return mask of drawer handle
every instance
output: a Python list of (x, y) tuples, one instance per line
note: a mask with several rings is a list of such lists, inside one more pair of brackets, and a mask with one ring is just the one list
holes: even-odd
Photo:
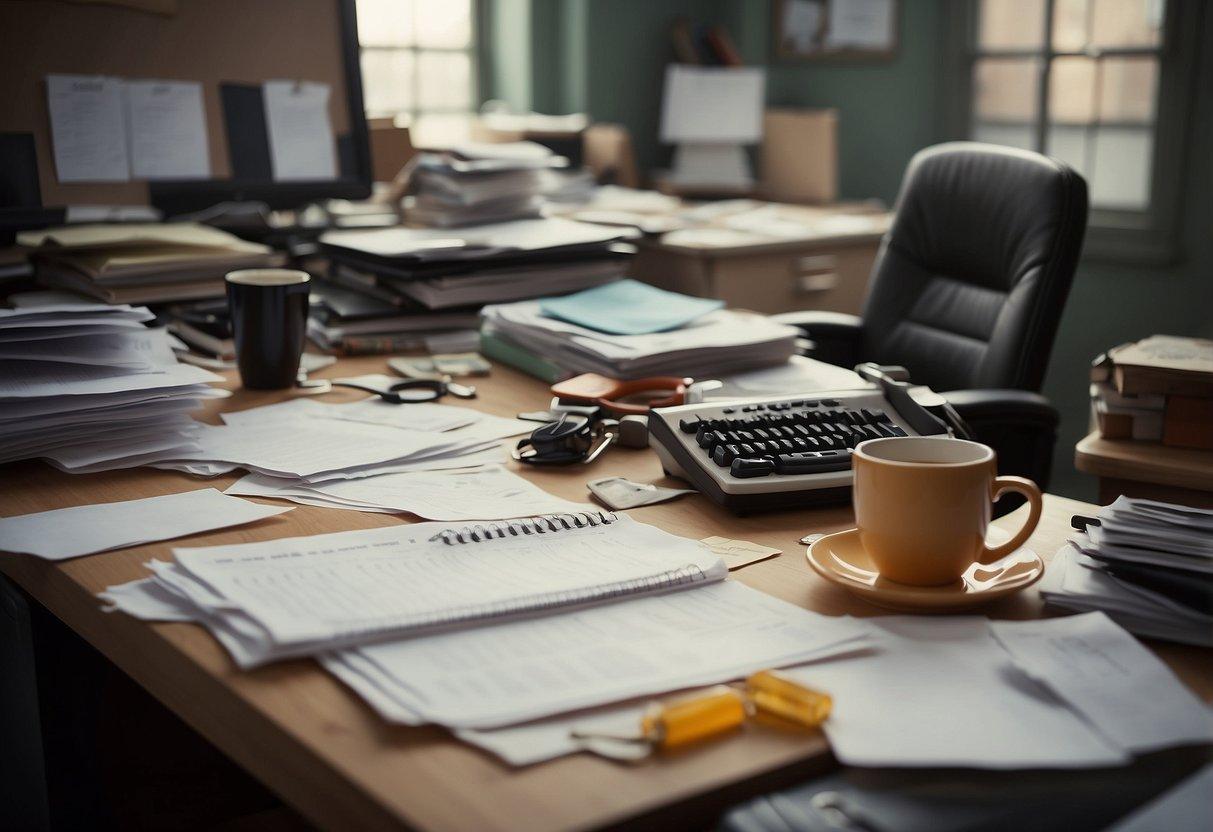
[(799, 274), (834, 271), (838, 268), (837, 257), (831, 254), (819, 254), (800, 257), (796, 259), (794, 269)]
[(813, 274), (804, 274), (797, 276), (795, 282), (796, 292), (803, 294), (808, 294), (824, 292), (832, 290), (838, 286), (840, 279), (837, 272), (828, 272)]

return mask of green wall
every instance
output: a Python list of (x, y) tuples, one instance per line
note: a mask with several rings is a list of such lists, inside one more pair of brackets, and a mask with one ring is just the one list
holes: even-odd
[[(1087, 369), (1090, 359), (1109, 346), (1155, 333), (1213, 336), (1213, 153), (1213, 50), (1213, 10), (1204, 14), (1199, 73), (1189, 126), (1178, 261), (1165, 267), (1098, 262), (1086, 257), (1077, 272), (1043, 390), (1062, 411), (1062, 427), (1055, 457), (1053, 491), (1093, 500), (1095, 482), (1073, 470), (1073, 444), (1088, 431)], [(668, 162), (669, 149), (656, 142), (663, 68), (673, 57), (668, 36), (669, 23), (678, 15), (728, 26), (748, 64), (768, 62), (771, 13), (769, 0), (532, 0), (528, 68), (532, 81), (532, 107), (545, 112), (587, 111), (595, 120), (620, 122), (630, 128), (643, 172)], [(946, 0), (902, 0), (898, 54), (891, 62), (855, 64), (782, 64), (769, 66), (768, 99), (774, 105), (838, 108), (840, 115), (840, 189), (843, 199), (878, 197), (892, 205), (906, 163), (918, 149), (947, 138), (943, 123), (942, 83)], [(496, 5), (526, 0), (489, 0)]]

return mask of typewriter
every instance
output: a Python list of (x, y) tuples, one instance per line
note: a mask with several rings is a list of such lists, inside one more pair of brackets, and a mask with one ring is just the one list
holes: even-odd
[(855, 368), (871, 387), (774, 398), (745, 398), (654, 409), (649, 418), (649, 439), (667, 474), (686, 480), (713, 501), (737, 513), (849, 501), (852, 481), (851, 456), (856, 444), (869, 439), (904, 436), (968, 437), (964, 425), (942, 398), (925, 388), (912, 388), (903, 369), (866, 364)]

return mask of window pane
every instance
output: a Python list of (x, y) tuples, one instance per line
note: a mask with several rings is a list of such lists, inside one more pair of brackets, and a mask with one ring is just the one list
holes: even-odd
[(1094, 121), (1096, 117), (1095, 95), (1097, 66), (1095, 60), (1087, 58), (1065, 57), (1056, 59), (1053, 63), (1049, 81), (1049, 121), (1070, 124), (1083, 124)]
[(971, 138), (975, 141), (1014, 147), (1027, 150), (1035, 150), (1036, 140), (1034, 127), (1028, 126), (1017, 126), (1001, 124), (983, 124), (979, 123), (974, 125)]
[(976, 121), (1009, 121), (1035, 123), (1038, 99), (1038, 61), (1034, 59), (978, 59), (974, 66), (974, 112)]
[(472, 106), (471, 95), (471, 61), (468, 53), (456, 52), (421, 52), (419, 56), (419, 108), (423, 110), (470, 110)]
[(1098, 127), (1095, 132), (1092, 155), (1093, 175), (1089, 177), (1091, 189), (1092, 207), (1128, 209), (1143, 209), (1149, 207), (1149, 198), (1153, 135), (1152, 128)]
[(1046, 153), (1068, 163), (1087, 179), (1091, 180), (1090, 161), (1094, 131), (1093, 126), (1083, 125), (1051, 125), (1048, 131)]
[(1103, 122), (1125, 122), (1148, 123), (1154, 120), (1157, 87), (1158, 63), (1156, 58), (1106, 58), (1101, 61), (1101, 75), (1099, 93), (1099, 119)]
[(374, 49), (362, 51), (361, 61), (364, 90), (364, 108), (369, 115), (386, 115), (408, 110), (413, 106), (414, 61), (413, 54), (407, 50)]
[(979, 12), (978, 45), (980, 49), (1024, 49), (1039, 48), (1042, 44), (1044, 28), (1044, 0), (981, 0)]
[(1154, 46), (1160, 44), (1164, 5), (1163, 0), (1090, 0), (1092, 5), (1091, 24), (1091, 45), (1097, 47), (1129, 47)]
[(413, 44), (414, 38), (413, 16), (414, 12), (414, 0), (357, 0), (356, 7), (359, 41), (363, 46), (408, 46)]
[(418, 45), (424, 48), (469, 48), (472, 43), (472, 15), (471, 0), (418, 0), (416, 8), (417, 35)]
[(1090, 7), (1090, 0), (1055, 0), (1052, 28), (1052, 47), (1059, 50), (1082, 50), (1088, 41), (1088, 27)]

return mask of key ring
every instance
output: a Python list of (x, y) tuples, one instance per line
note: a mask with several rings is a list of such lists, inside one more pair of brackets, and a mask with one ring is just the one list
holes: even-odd
[(594, 461), (618, 436), (619, 423), (611, 419), (599, 419), (566, 411), (555, 421), (545, 424), (533, 431), (530, 436), (519, 441), (512, 454), (514, 459), (527, 464), (538, 465), (588, 464)]

